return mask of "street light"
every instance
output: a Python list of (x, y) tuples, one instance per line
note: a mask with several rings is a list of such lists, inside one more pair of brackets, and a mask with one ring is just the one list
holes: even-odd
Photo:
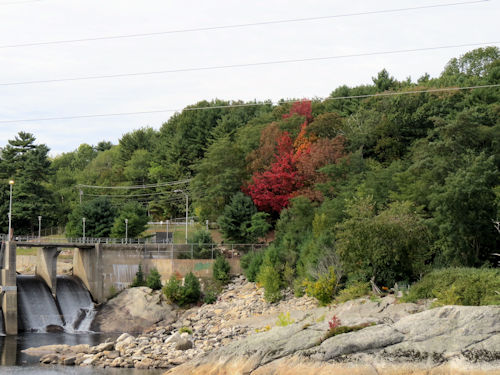
[(12, 223), (12, 191), (14, 183), (14, 180), (9, 180), (10, 190), (9, 207), (8, 222), (9, 220), (8, 231), (8, 238), (9, 242), (11, 240), (12, 232), (11, 221)]
[(182, 190), (176, 189), (178, 190), (174, 190), (174, 193), (182, 193), (185, 195), (186, 199), (186, 208), (185, 229), (185, 242), (187, 245), (188, 241), (188, 194), (186, 193)]
[(82, 218), (83, 234), (83, 239), (85, 242), (85, 228), (86, 218), (84, 217)]
[(125, 219), (125, 238), (127, 244), (128, 242), (128, 219)]
[(168, 243), (170, 242), (169, 237), (169, 228), (170, 220), (167, 220), (166, 223), (166, 238), (167, 238), (166, 242)]
[(38, 216), (38, 220), (39, 224), (38, 229), (38, 238), (40, 241), (41, 237), (41, 222), (42, 216)]

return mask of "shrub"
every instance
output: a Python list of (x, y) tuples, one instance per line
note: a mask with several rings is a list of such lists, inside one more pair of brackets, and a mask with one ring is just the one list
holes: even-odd
[(309, 280), (304, 281), (305, 290), (306, 294), (315, 298), (319, 301), (321, 305), (326, 305), (331, 302), (334, 296), (337, 284), (337, 281), (334, 269), (332, 266), (330, 266), (327, 274), (321, 275), (318, 280), (314, 282), (308, 281)]
[(376, 324), (376, 323), (371, 322), (373, 323), (364, 323), (359, 325), (349, 326), (337, 326), (328, 330), (324, 337), (322, 341), (324, 341), (334, 336), (341, 334), (357, 331)]
[(108, 293), (109, 295), (108, 300), (113, 298), (117, 296), (119, 292), (118, 291), (115, 287), (114, 285), (111, 285), (109, 289), (109, 293)]
[(255, 282), (264, 258), (264, 251), (259, 251), (257, 252), (250, 252), (241, 257), (241, 265), (243, 269), (245, 275), (248, 280), (252, 282)]
[(436, 305), (443, 305), (447, 304), (479, 306), (480, 305), (500, 305), (500, 269), (450, 268), (444, 269), (436, 270), (429, 273), (411, 287), (408, 294), (401, 299), (406, 302), (415, 302), (420, 299), (429, 298), (437, 298)]
[(335, 299), (335, 303), (341, 303), (361, 297), (370, 294), (370, 283), (366, 282), (357, 281), (349, 285), (344, 289), (340, 291)]
[(152, 268), (146, 279), (146, 285), (150, 288), (154, 290), (160, 290), (162, 287), (161, 280), (161, 276), (156, 268)]
[(328, 322), (330, 331), (331, 330), (333, 330), (340, 326), (341, 322), (339, 318), (338, 318), (335, 314), (329, 322)]
[(201, 295), (201, 291), (200, 284), (198, 280), (195, 275), (191, 271), (185, 276), (183, 289), (184, 299), (183, 304), (191, 303), (195, 303), (200, 299)]
[(387, 285), (393, 285), (396, 281), (417, 279), (426, 269), (431, 256), (431, 233), (425, 221), (410, 202), (394, 202), (387, 208), (377, 213), (375, 202), (370, 196), (351, 201), (346, 210), (349, 218), (336, 226), (336, 249), (348, 274), (355, 273), (367, 281), (374, 276), (376, 284)]
[(227, 284), (230, 278), (229, 271), (230, 273), (230, 266), (227, 260), (222, 256), (217, 256), (217, 257), (213, 265), (213, 279), (219, 282), (223, 285)]
[(146, 284), (144, 277), (144, 274), (142, 269), (142, 265), (143, 264), (139, 263), (138, 270), (132, 283), (130, 286), (133, 287), (145, 286)]
[(181, 305), (181, 301), (183, 301), (183, 293), (184, 295), (183, 288), (179, 280), (173, 275), (172, 275), (165, 285), (162, 290), (164, 294), (169, 301), (173, 303), (177, 303)]
[(290, 312), (288, 312), (285, 314), (281, 312), (280, 312), (278, 316), (278, 320), (276, 323), (277, 326), (280, 326), (285, 327), (295, 322), (295, 320), (290, 318)]
[(179, 333), (187, 333), (192, 336), (193, 332), (189, 327), (184, 327), (186, 326), (179, 328)]
[(214, 290), (207, 290), (204, 294), (203, 298), (203, 302), (207, 304), (212, 304), (216, 302), (217, 301), (218, 293)]
[(281, 298), (281, 290), (280, 292), (281, 282), (279, 272), (271, 265), (267, 264), (263, 264), (260, 269), (258, 277), (258, 281), (261, 283), (265, 290), (264, 295), (266, 301), (271, 302), (278, 302)]

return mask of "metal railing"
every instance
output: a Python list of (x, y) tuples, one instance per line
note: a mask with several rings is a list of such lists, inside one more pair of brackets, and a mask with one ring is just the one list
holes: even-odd
[[(180, 259), (213, 259), (220, 254), (227, 258), (231, 258), (238, 257), (249, 252), (259, 251), (267, 247), (267, 244), (235, 244), (199, 243), (175, 244), (168, 240), (158, 241), (154, 238), (103, 238), (81, 237), (77, 238), (55, 237), (46, 238), (35, 236), (14, 236), (13, 241), (38, 245), (49, 244), (74, 245), (77, 247), (82, 244), (87, 245), (101, 244), (120, 245), (139, 245), (138, 251), (143, 252), (145, 257)], [(0, 234), (0, 241), (5, 242), (8, 236), (5, 234)]]

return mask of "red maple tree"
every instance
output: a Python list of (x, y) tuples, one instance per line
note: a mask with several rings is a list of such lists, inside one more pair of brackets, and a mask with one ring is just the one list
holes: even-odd
[[(250, 184), (242, 190), (250, 196), (259, 210), (274, 214), (279, 213), (288, 206), (290, 198), (301, 194), (312, 200), (321, 201), (323, 198), (321, 193), (314, 188), (316, 184), (324, 181), (325, 176), (319, 172), (320, 167), (333, 163), (345, 155), (344, 150), (345, 139), (340, 136), (333, 139), (318, 139), (313, 135), (307, 136), (307, 126), (313, 120), (310, 101), (301, 101), (293, 104), (288, 114), (282, 116), (286, 119), (296, 115), (305, 116), (305, 120), (294, 142), (288, 132), (284, 132), (277, 140), (276, 152), (273, 156), (274, 160), (265, 171), (255, 169)], [(254, 157), (254, 161), (265, 160), (270, 160), (270, 153), (273, 143), (270, 134), (278, 135), (277, 128), (273, 132), (269, 132), (266, 139), (261, 139), (261, 147)], [(266, 165), (261, 162), (261, 166)]]
[(245, 190), (259, 210), (272, 213), (279, 213), (284, 208), (288, 206), (289, 199), (293, 196), (293, 193), (302, 187), (303, 183), (298, 174), (292, 141), (288, 132), (285, 132), (278, 141), (276, 161), (272, 163), (269, 169), (263, 172), (258, 172), (253, 175), (251, 184)]

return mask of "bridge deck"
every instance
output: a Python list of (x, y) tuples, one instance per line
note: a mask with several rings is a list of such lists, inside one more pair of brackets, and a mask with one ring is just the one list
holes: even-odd
[(96, 244), (69, 242), (56, 242), (36, 241), (14, 241), (18, 247), (48, 247), (71, 248), (94, 248)]

